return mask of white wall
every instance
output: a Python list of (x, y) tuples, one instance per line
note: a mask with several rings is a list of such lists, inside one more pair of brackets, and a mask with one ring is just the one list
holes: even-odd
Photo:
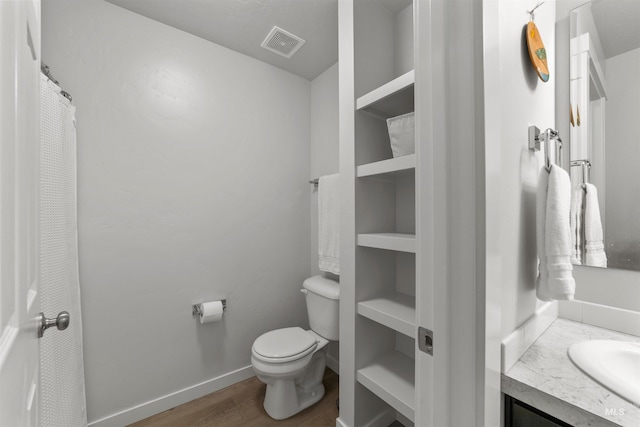
[(394, 58), (394, 74), (397, 76), (404, 74), (414, 68), (413, 35), (414, 31), (413, 26), (413, 4), (410, 5), (399, 11), (394, 20), (394, 44), (393, 48)]
[[(309, 273), (309, 178), (310, 82), (289, 73), (99, 0), (43, 2), (43, 57), (65, 89), (71, 93), (78, 108), (79, 237), (88, 413), (90, 422), (250, 365), (251, 342), (261, 333), (274, 328), (306, 324), (306, 309), (299, 288)], [(192, 302), (227, 297), (228, 310), (222, 323), (201, 326), (191, 315)]]
[[(336, 63), (311, 82), (310, 135), (310, 174), (309, 179), (315, 179), (325, 175), (339, 173), (338, 110), (338, 64)], [(318, 193), (311, 188), (311, 245), (310, 249), (311, 275), (321, 274), (318, 268), (318, 210), (317, 199)]]
[[(485, 26), (485, 125), (487, 166), (487, 222), (493, 225), (487, 231), (488, 244), (498, 249), (488, 251), (488, 261), (492, 266), (500, 265), (500, 278), (489, 266), (487, 287), (495, 286), (495, 280), (499, 280), (501, 288), (501, 327), (503, 339), (531, 316), (540, 304), (535, 295), (535, 280), (537, 273), (537, 256), (535, 234), (535, 205), (538, 176), (543, 160), (541, 153), (535, 154), (528, 149), (527, 130), (530, 125), (535, 125), (542, 130), (555, 127), (555, 71), (554, 54), (555, 32), (555, 2), (548, 1), (537, 10), (535, 22), (547, 50), (550, 79), (547, 83), (540, 81), (530, 63), (524, 32), (529, 18), (525, 11), (536, 5), (527, 0), (489, 2), (497, 14), (493, 23)], [(492, 204), (497, 204), (501, 207), (497, 212)], [(498, 241), (493, 235), (498, 232), (500, 236)], [(493, 316), (489, 306), (487, 316)]]

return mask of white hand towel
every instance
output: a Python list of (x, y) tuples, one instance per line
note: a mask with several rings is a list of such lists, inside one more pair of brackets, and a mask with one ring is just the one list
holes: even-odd
[(539, 270), (536, 282), (536, 293), (538, 298), (544, 301), (548, 301), (552, 299), (548, 293), (548, 274), (546, 266), (545, 243), (545, 227), (546, 215), (547, 193), (549, 178), (549, 174), (544, 167), (540, 172), (536, 200), (536, 241), (539, 260)]
[[(571, 252), (570, 212), (571, 196), (571, 187), (569, 175), (560, 166), (552, 165), (548, 178), (548, 184), (546, 190), (546, 198), (543, 194), (544, 188), (539, 189), (538, 194), (546, 206), (537, 206), (537, 215), (544, 215), (544, 221), (541, 217), (537, 222), (544, 223), (544, 229), (538, 231), (542, 233), (543, 245), (539, 246), (540, 266), (540, 275), (537, 284), (537, 294), (538, 298), (545, 301), (554, 300), (572, 300), (575, 292), (575, 282), (572, 275)], [(546, 171), (544, 169), (539, 184), (544, 184)]]
[(577, 185), (572, 192), (570, 217), (571, 237), (572, 246), (571, 251), (571, 262), (578, 265), (582, 264), (583, 249), (584, 245), (583, 231), (584, 221), (583, 222), (585, 192), (581, 185)]
[(318, 212), (319, 234), (318, 238), (319, 248), (319, 270), (339, 275), (340, 270), (340, 195), (339, 174), (331, 175), (319, 177), (318, 194)]
[(598, 200), (597, 190), (594, 185), (587, 183), (586, 188), (585, 219), (585, 231), (586, 249), (585, 264), (590, 266), (607, 267), (607, 258), (604, 250), (603, 233)]

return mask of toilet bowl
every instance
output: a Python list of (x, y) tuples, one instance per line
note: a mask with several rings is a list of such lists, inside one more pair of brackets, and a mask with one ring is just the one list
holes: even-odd
[(269, 416), (277, 420), (288, 418), (314, 404), (324, 396), (325, 390), (322, 381), (326, 365), (326, 347), (329, 341), (338, 339), (338, 322), (339, 288), (336, 282), (319, 276), (315, 276), (304, 281), (302, 292), (305, 293), (310, 323), (312, 330), (305, 330), (299, 327), (282, 328), (264, 333), (253, 342), (251, 359), (252, 365), (258, 379), (267, 385), (264, 403), (265, 410)]

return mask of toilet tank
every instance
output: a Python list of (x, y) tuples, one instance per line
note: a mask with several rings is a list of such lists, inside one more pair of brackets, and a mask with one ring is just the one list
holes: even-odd
[(321, 336), (329, 340), (337, 341), (339, 337), (339, 299), (340, 293), (339, 284), (332, 280), (319, 276), (314, 276), (304, 281), (302, 291), (305, 295), (306, 302), (310, 326), (312, 330)]

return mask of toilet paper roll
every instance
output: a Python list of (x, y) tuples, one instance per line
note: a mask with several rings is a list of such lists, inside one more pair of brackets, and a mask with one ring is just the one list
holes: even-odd
[(199, 304), (200, 308), (200, 323), (203, 324), (221, 321), (223, 314), (223, 305), (221, 301), (212, 301), (208, 302)]

